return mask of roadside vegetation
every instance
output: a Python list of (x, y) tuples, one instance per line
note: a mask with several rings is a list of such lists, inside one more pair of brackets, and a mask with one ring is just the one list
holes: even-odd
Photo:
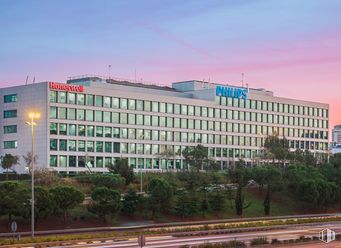
[[(333, 155), (328, 162), (316, 160), (308, 151), (300, 151), (290, 152), (287, 141), (271, 135), (265, 142), (263, 162), (255, 166), (249, 166), (242, 160), (233, 164), (226, 170), (220, 170), (216, 163), (207, 156), (207, 148), (201, 145), (186, 148), (183, 155), (191, 169), (177, 172), (143, 173), (143, 193), (140, 192), (140, 175), (135, 175), (125, 158), (117, 160), (115, 164), (108, 168), (111, 173), (103, 174), (95, 174), (59, 175), (52, 171), (38, 169), (35, 174), (36, 181), (36, 203), (35, 208), (37, 229), (56, 228), (56, 219), (63, 220), (58, 228), (120, 225), (122, 222), (137, 221), (160, 222), (266, 216), (277, 215), (287, 215), (305, 213), (322, 213), (341, 210), (341, 155)], [(13, 174), (9, 177), (4, 176), (0, 185), (0, 219), (6, 229), (0, 229), (0, 232), (8, 232), (7, 224), (14, 220), (20, 222), (19, 231), (23, 230), (22, 226), (29, 228), (30, 218), (30, 177), (23, 177), (13, 181)], [(7, 154), (1, 165), (7, 170), (16, 163), (16, 159)]]

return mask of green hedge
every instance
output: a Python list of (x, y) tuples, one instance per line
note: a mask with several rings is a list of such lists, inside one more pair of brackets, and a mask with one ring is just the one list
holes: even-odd
[(100, 186), (104, 186), (110, 188), (120, 187), (125, 185), (125, 179), (119, 175), (117, 174), (80, 174), (75, 176), (75, 178), (78, 182), (92, 184), (97, 187)]

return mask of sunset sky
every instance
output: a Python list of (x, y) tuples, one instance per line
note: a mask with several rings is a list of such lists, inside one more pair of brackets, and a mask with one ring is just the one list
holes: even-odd
[(65, 82), (68, 76), (87, 74), (108, 75), (108, 64), (112, 65), (111, 76), (133, 79), (135, 70), (138, 79), (163, 84), (169, 84), (174, 81), (195, 79), (221, 83), (240, 85), (241, 73), (245, 74), (245, 81), (249, 83), (250, 87), (263, 88), (274, 91), (275, 95), (329, 103), (331, 111), (331, 126), (341, 123), (341, 0), (244, 0), (205, 1), (193, 0), (150, 0), (146, 1), (112, 0), (108, 1), (62, 0), (38, 1), (0, 0), (0, 87), (23, 84), (28, 74), (30, 83), (35, 76), (36, 81), (56, 81)]

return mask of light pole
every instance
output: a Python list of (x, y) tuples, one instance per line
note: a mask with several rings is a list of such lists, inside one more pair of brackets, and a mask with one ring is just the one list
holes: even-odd
[(34, 198), (35, 200), (34, 191), (34, 147), (34, 127), (36, 126), (35, 119), (41, 118), (40, 117), (40, 113), (36, 112), (30, 112), (29, 115), (30, 120), (25, 123), (30, 126), (31, 126), (31, 140), (32, 144), (31, 151), (31, 235), (33, 239), (34, 237), (34, 207), (35, 203)]

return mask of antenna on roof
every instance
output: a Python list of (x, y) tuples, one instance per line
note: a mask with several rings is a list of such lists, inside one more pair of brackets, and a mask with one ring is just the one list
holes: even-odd
[(28, 80), (29, 76), (27, 75), (26, 80), (26, 84), (25, 82), (26, 86), (28, 84)]
[(134, 70), (135, 82), (136, 83), (137, 82), (136, 77), (136, 67)]
[(244, 73), (240, 74), (242, 75), (242, 81), (241, 79), (242, 87), (244, 87)]
[(111, 73), (111, 65), (108, 65), (108, 69), (109, 79), (110, 81)]

